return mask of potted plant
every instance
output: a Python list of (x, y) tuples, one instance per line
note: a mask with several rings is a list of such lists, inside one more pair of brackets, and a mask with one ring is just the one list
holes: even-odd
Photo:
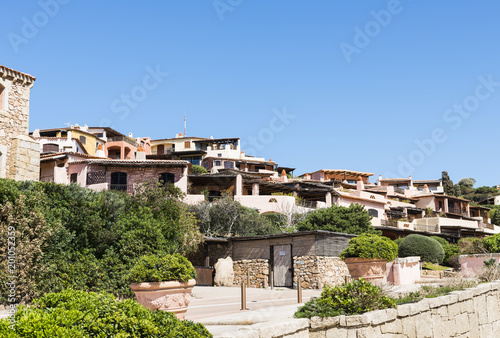
[(126, 277), (131, 282), (130, 286), (134, 293), (138, 302), (147, 308), (153, 310), (157, 309), (174, 313), (178, 319), (184, 319), (191, 296), (192, 289), (195, 284), (196, 273), (194, 268), (190, 262), (184, 257), (178, 254), (153, 255), (141, 256)]
[(348, 268), (352, 278), (357, 279), (362, 278), (369, 281), (385, 281), (387, 266), (387, 262), (393, 261), (397, 257), (398, 251), (398, 245), (386, 237), (370, 234), (363, 234), (350, 240), (347, 248), (343, 250), (340, 256), (345, 262)]

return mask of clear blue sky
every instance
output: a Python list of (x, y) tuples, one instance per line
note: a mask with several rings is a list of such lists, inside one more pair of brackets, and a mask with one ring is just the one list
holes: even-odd
[[(500, 2), (444, 1), (252, 1), (248, 0), (192, 1), (65, 1), (42, 0), (38, 1), (2, 1), (2, 22), (0, 26), (0, 64), (35, 75), (37, 79), (32, 90), (30, 130), (65, 126), (66, 123), (94, 126), (105, 124), (125, 133), (156, 138), (172, 137), (183, 130), (183, 115), (187, 114), (188, 136), (240, 137), (248, 153), (272, 159), (283, 166), (296, 167), (298, 174), (323, 168), (360, 170), (391, 176), (413, 175), (416, 179), (439, 178), (446, 169), (455, 182), (464, 177), (475, 177), (478, 186), (500, 184), (500, 158), (497, 154), (500, 94)], [(147, 75), (158, 68), (157, 80)]]

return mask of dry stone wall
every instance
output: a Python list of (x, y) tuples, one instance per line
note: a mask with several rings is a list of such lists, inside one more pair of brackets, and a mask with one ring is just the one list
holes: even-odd
[(335, 337), (343, 338), (352, 337), (405, 337), (409, 338), (420, 337), (498, 337), (500, 330), (500, 282), (481, 284), (474, 288), (453, 292), (449, 295), (428, 299), (415, 303), (399, 305), (396, 309), (379, 310), (360, 315), (348, 316), (340, 316), (328, 318), (315, 317), (310, 320), (309, 336), (318, 338)]
[(349, 270), (343, 260), (338, 257), (310, 256), (301, 256), (299, 257), (294, 257), (294, 283), (297, 283), (297, 279), (301, 278), (301, 285), (303, 288), (322, 289), (324, 285), (335, 286), (344, 283), (349, 274)]
[(233, 267), (234, 277), (233, 284), (236, 286), (240, 285), (244, 282), (246, 283), (249, 278), (249, 287), (263, 288), (267, 288), (269, 285), (269, 261), (265, 259), (254, 259), (252, 260), (239, 260), (233, 262)]

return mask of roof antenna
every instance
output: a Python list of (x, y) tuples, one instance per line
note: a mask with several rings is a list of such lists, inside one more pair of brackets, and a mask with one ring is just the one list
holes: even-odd
[(184, 115), (184, 137), (187, 137), (186, 128), (187, 124), (186, 123), (186, 115)]

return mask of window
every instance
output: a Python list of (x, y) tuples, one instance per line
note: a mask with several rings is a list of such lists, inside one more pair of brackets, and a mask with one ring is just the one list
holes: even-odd
[(164, 152), (165, 146), (163, 145), (158, 145), (157, 148), (157, 154), (164, 154)]
[(222, 157), (222, 154), (220, 153), (218, 153), (218, 157)]
[(72, 173), (70, 176), (70, 183), (77, 183), (77, 175), (78, 177), (77, 173)]
[(111, 173), (111, 181), (110, 190), (128, 191), (127, 190), (127, 173), (121, 172), (115, 172)]
[(181, 160), (184, 160), (189, 162), (194, 165), (200, 165), (201, 163), (201, 156), (196, 156), (194, 157), (182, 157)]
[(221, 161), (220, 160), (216, 160), (218, 161), (215, 161), (215, 166), (220, 166), (221, 165)]
[(226, 161), (224, 163), (224, 168), (227, 169), (233, 169), (234, 167), (234, 162)]
[(184, 148), (191, 148), (191, 142), (189, 141), (185, 141), (184, 146)]
[(159, 182), (163, 185), (165, 185), (167, 183), (175, 183), (175, 174), (171, 173), (161, 173), (159, 177)]
[(59, 146), (56, 144), (45, 144), (44, 143), (42, 152), (44, 153), (53, 152), (58, 152), (59, 150)]
[(374, 209), (368, 209), (368, 211), (369, 215), (375, 218), (378, 218), (378, 211)]
[(80, 140), (82, 144), (86, 144), (86, 137), (84, 136), (80, 136), (79, 139)]

